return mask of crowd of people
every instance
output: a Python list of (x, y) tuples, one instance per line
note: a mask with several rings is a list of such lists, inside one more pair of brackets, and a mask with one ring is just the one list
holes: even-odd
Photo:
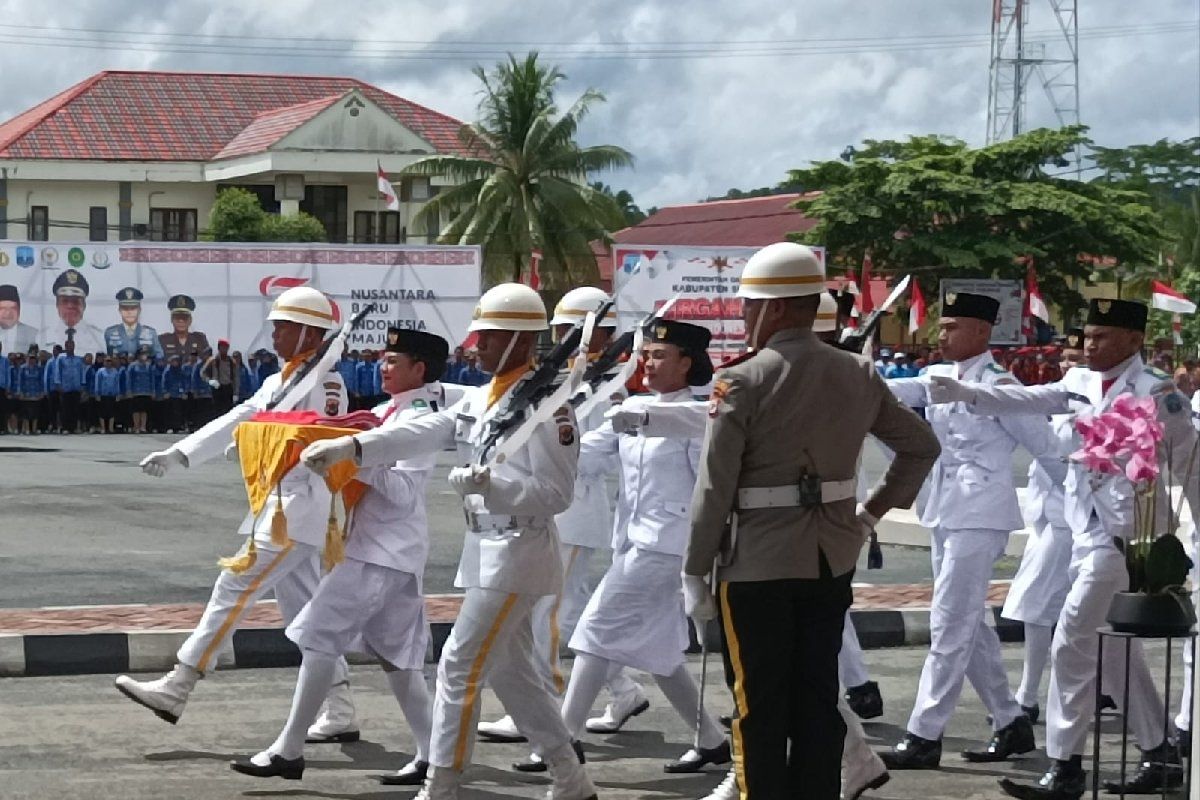
[[(187, 355), (155, 356), (151, 347), (138, 347), (133, 353), (117, 351), (77, 354), (74, 340), (44, 348), (32, 344), (26, 352), (0, 353), (0, 435), (16, 435), (104, 433), (191, 433), (255, 394), (267, 377), (280, 370), (277, 354), (263, 348), (246, 357), (221, 338), (215, 353), (210, 349), (190, 351)], [(347, 388), (352, 410), (370, 409), (386, 398), (381, 388), (379, 351), (349, 349), (336, 366)], [(486, 384), (492, 377), (479, 368), (477, 352), (459, 346), (447, 367), (444, 382), (474, 386)]]

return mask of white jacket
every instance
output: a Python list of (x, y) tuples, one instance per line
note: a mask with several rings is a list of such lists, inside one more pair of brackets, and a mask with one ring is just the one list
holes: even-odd
[[(244, 535), (253, 534), (257, 543), (270, 543), (271, 522), (281, 493), (289, 539), (323, 549), (330, 511), (331, 495), (322, 478), (314, 474), (301, 464), (296, 464), (280, 481), (280, 492), (272, 491), (259, 514), (248, 513), (238, 529)], [(191, 467), (222, 455), (232, 440), (236, 426), (264, 409), (281, 382), (281, 373), (275, 373), (264, 380), (263, 384), (251, 397), (180, 441), (175, 446), (187, 459)], [(293, 410), (310, 410), (333, 416), (347, 411), (347, 393), (340, 375), (332, 370)]]
[[(562, 581), (558, 541), (553, 518), (569, 506), (573, 493), (579, 445), (573, 411), (567, 407), (556, 410), (555, 417), (539, 426), (525, 447), (501, 464), (493, 467), (485, 495), (469, 494), (462, 503), (469, 522), (455, 585), (461, 588), (479, 587), (527, 595), (556, 594)], [(487, 385), (469, 388), (456, 406), (390, 427), (355, 435), (361, 446), (361, 465), (376, 466), (457, 445), (460, 463), (471, 463), (487, 434), (487, 422), (505, 405), (509, 392), (487, 409)], [(488, 522), (504, 523), (498, 516), (510, 517), (515, 528), (488, 528)]]
[[(613, 520), (612, 505), (605, 476), (617, 468), (617, 460), (614, 456), (600, 471), (589, 473), (579, 472), (575, 481), (572, 503), (567, 510), (556, 516), (555, 522), (561, 544), (601, 550), (608, 546), (612, 535)], [(604, 422), (604, 415), (607, 409), (601, 404), (592, 410), (585, 420), (578, 421), (581, 434), (585, 435), (589, 432), (598, 429)]]
[[(596, 430), (584, 436), (580, 454), (580, 473), (586, 475), (595, 474), (605, 469), (612, 456), (619, 455), (621, 468), (617, 520), (613, 533), (613, 549), (621, 553), (633, 545), (641, 549), (683, 556), (686, 550), (690, 533), (690, 506), (699, 468), (702, 439), (648, 436), (643, 433), (617, 434), (608, 421)], [(695, 414), (690, 388), (654, 397), (636, 396), (624, 401), (621, 406), (637, 410), (649, 404), (659, 407), (675, 403), (691, 404), (690, 414)]]

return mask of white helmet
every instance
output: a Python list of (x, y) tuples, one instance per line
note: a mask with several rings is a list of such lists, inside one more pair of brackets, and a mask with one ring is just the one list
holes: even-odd
[[(601, 289), (594, 287), (580, 287), (567, 292), (558, 303), (554, 310), (554, 316), (550, 321), (550, 325), (573, 324), (583, 321), (588, 313), (596, 310), (601, 304), (610, 300), (609, 296)], [(617, 322), (614, 310), (610, 307), (603, 319), (597, 321), (598, 327), (617, 327)]]
[(742, 273), (738, 297), (746, 299), (772, 299), (808, 296), (826, 292), (826, 280), (824, 267), (813, 251), (804, 245), (788, 242), (770, 244), (757, 251), (748, 261)]
[(820, 296), (818, 310), (812, 328), (813, 333), (828, 333), (836, 331), (838, 306), (833, 296), (828, 291)]
[(335, 320), (332, 303), (323, 293), (313, 287), (301, 286), (288, 289), (279, 295), (274, 301), (267, 317), (268, 321), (283, 320), (327, 330), (334, 328)]
[(548, 327), (545, 306), (539, 294), (528, 286), (517, 283), (504, 283), (494, 287), (483, 294), (474, 310), (473, 317), (468, 330), (545, 331)]

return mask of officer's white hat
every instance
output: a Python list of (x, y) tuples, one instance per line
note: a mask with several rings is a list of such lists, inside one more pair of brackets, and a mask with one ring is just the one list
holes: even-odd
[(788, 242), (770, 244), (756, 252), (748, 261), (741, 276), (738, 297), (745, 299), (772, 299), (808, 296), (826, 292), (826, 280), (824, 267), (813, 251), (804, 245)]
[(836, 329), (838, 307), (837, 302), (828, 291), (820, 296), (818, 309), (812, 329), (813, 333), (826, 333), (835, 331)]
[(524, 331), (542, 331), (548, 329), (547, 316), (543, 301), (536, 291), (525, 285), (517, 283), (504, 283), (496, 286), (484, 293), (475, 308), (468, 331), (491, 330)]
[(281, 320), (295, 322), (300, 324), (328, 330), (334, 327), (334, 314), (331, 302), (323, 293), (311, 287), (302, 286), (288, 289), (276, 298), (267, 317), (269, 321)]
[[(595, 287), (579, 287), (566, 293), (555, 307), (553, 317), (550, 321), (550, 325), (574, 324), (583, 320), (589, 312), (596, 311), (599, 306), (610, 299), (604, 291)], [(597, 320), (597, 325), (601, 327), (616, 327), (617, 322), (615, 312), (611, 307), (602, 320)]]

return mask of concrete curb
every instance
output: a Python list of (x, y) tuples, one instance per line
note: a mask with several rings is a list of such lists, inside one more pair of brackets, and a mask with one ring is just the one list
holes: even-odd
[[(129, 632), (0, 635), (0, 677), (28, 677), (165, 671), (174, 666), (176, 651), (191, 631), (139, 631)], [(925, 608), (851, 610), (851, 618), (865, 650), (929, 644), (929, 610)], [(300, 663), (299, 650), (285, 637), (283, 628), (243, 628), (234, 633), (231, 652), (222, 653), (217, 668), (293, 667)], [(1003, 642), (1023, 642), (1023, 629), (1021, 624), (1000, 617), (1000, 606), (991, 606), (988, 619)], [(452, 626), (451, 622), (436, 622), (431, 625), (432, 633), (427, 662), (436, 663)], [(719, 652), (721, 645), (719, 628), (714, 621), (705, 631), (710, 652)], [(373, 663), (367, 656), (350, 656), (351, 663)], [(700, 652), (693, 630), (691, 652)]]

